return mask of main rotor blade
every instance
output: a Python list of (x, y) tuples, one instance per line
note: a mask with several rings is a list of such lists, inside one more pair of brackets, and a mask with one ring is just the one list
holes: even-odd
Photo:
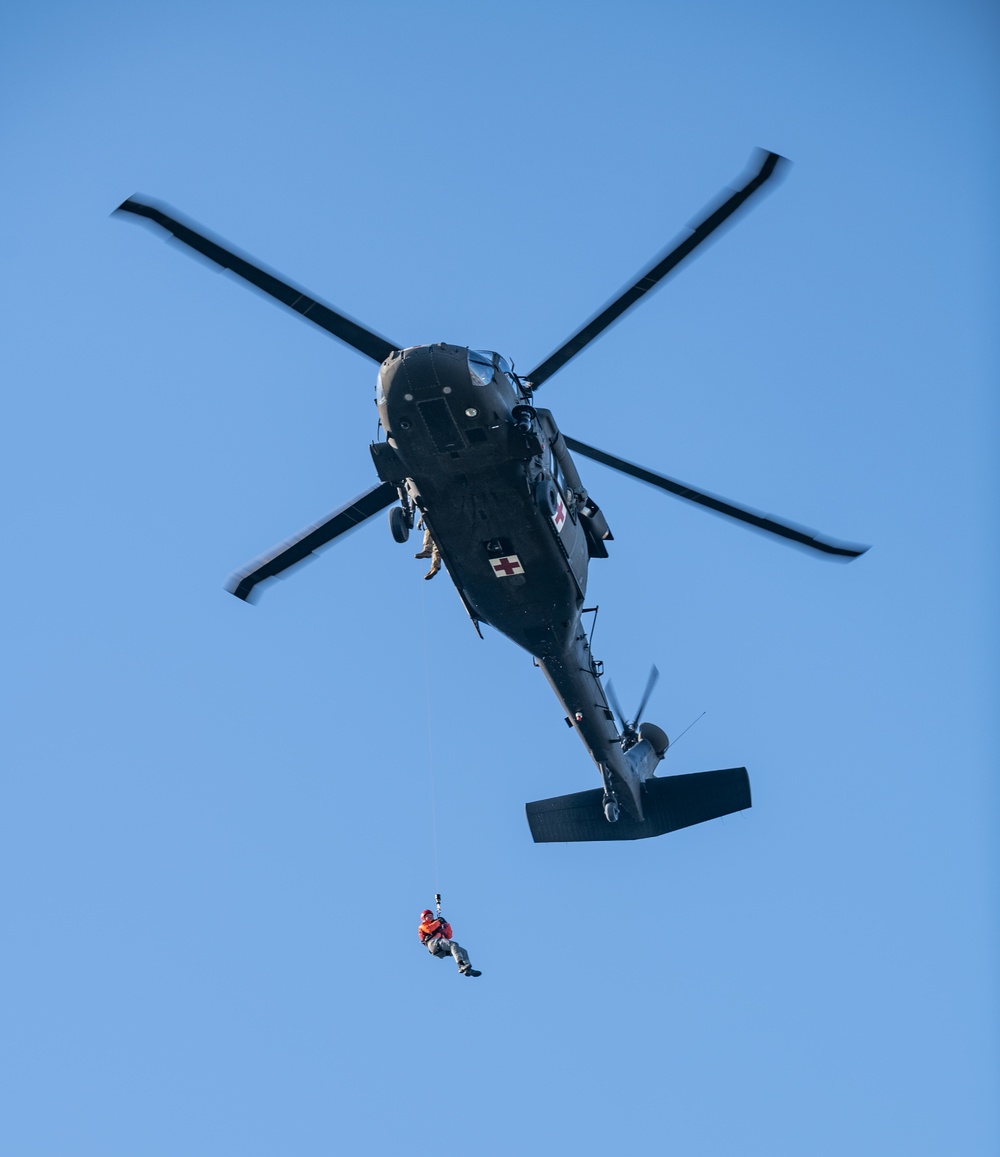
[(259, 583), (275, 576), (302, 561), (320, 547), (365, 521), (393, 503), (398, 497), (397, 488), (388, 482), (383, 482), (339, 509), (326, 519), (307, 528), (298, 535), (283, 543), (272, 552), (256, 560), (246, 569), (232, 576), (226, 589), (239, 598), (248, 601), (252, 590)]
[(753, 176), (688, 233), (687, 237), (664, 255), (660, 257), (614, 300), (525, 377), (537, 388), (617, 320), (696, 249), (771, 178), (781, 164), (788, 163), (778, 154), (767, 151)]
[(399, 347), (259, 265), (202, 231), (192, 223), (184, 221), (170, 207), (157, 202), (142, 202), (133, 197), (123, 202), (115, 211), (132, 214), (150, 221), (168, 231), (180, 241), (222, 267), (230, 270), (254, 286), (362, 353), (380, 363)]
[(656, 473), (578, 441), (563, 434), (566, 444), (570, 449), (621, 472), (634, 477), (686, 500), (706, 507), (722, 515), (827, 554), (841, 557), (848, 561), (861, 555), (870, 548), (866, 545), (856, 545), (822, 537), (816, 533), (783, 522), (687, 485), (677, 480)]

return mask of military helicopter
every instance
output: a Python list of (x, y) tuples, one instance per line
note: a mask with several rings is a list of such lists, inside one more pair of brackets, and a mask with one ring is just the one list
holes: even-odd
[(752, 801), (745, 767), (658, 778), (654, 773), (670, 743), (662, 728), (640, 720), (657, 675), (654, 667), (637, 713), (628, 721), (609, 687), (605, 693), (602, 664), (594, 659), (583, 620), (589, 560), (607, 557), (612, 534), (603, 512), (583, 484), (570, 452), (582, 455), (726, 517), (832, 557), (850, 561), (868, 549), (813, 534), (632, 463), (561, 433), (550, 411), (532, 404), (538, 389), (701, 246), (785, 166), (779, 154), (759, 152), (749, 173), (677, 244), (654, 261), (635, 281), (528, 374), (520, 376), (500, 354), (444, 343), (404, 347), (386, 339), (206, 234), (161, 203), (130, 198), (117, 209), (170, 232), (179, 241), (235, 274), (379, 364), (375, 398), (384, 439), (369, 446), (379, 483), (235, 575), (227, 588), (244, 601), (262, 584), (387, 507), (393, 540), (405, 543), (418, 517), (429, 531), (473, 625), (489, 624), (533, 655), (599, 770), (602, 787), (526, 804), (527, 819), (536, 843), (650, 838), (750, 807)]

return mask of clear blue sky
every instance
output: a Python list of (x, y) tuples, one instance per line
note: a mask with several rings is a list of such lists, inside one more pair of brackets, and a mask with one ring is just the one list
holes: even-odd
[[(998, 1151), (997, 400), (998, 17), (986, 2), (365, 4), (60, 4), (39, 0), (0, 17), (0, 93), (5, 626), (0, 870), (4, 1152), (19, 1156), (401, 1153), (443, 1138), (472, 1157), (633, 1150), (693, 1157), (992, 1154)], [(564, 339), (742, 172), (756, 145), (792, 159), (787, 179), (702, 256), (548, 384), (538, 398), (574, 436), (764, 510), (874, 547), (863, 560), (841, 567), (770, 542), (586, 462), (582, 473), (616, 533), (610, 560), (592, 565), (590, 600), (602, 606), (594, 646), (626, 704), (637, 699), (652, 661), (663, 674), (647, 714), (674, 735), (707, 712), (669, 755), (664, 774), (746, 764), (754, 790), (752, 811), (665, 838), (620, 846), (533, 846), (522, 803), (596, 785), (595, 772), (531, 659), (495, 633), (479, 641), (445, 575), (432, 583), (379, 517), (247, 608), (222, 590), (229, 573), (372, 484), (373, 363), (110, 211), (133, 192), (161, 198), (402, 345), (441, 340), (500, 350), (526, 370)], [(466, 981), (418, 948), (414, 924), (435, 890), (431, 778), (444, 906), (485, 976)]]

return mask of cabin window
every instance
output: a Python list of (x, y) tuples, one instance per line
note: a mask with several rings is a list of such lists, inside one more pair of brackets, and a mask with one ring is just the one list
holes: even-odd
[(567, 490), (566, 481), (558, 458), (552, 450), (550, 445), (548, 452), (548, 462), (549, 470), (561, 493), (566, 496)]

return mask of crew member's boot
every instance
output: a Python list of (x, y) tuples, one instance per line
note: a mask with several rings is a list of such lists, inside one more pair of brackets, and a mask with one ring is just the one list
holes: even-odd
[(423, 535), (423, 543), (420, 551), (413, 556), (418, 559), (425, 559), (432, 558), (433, 550), (433, 541), (429, 531), (425, 527)]
[[(436, 543), (431, 538), (431, 550), (430, 555), (431, 561), (431, 565), (428, 573), (424, 576), (425, 580), (431, 579), (438, 573), (441, 568), (441, 555)], [(424, 532), (429, 536), (428, 532)]]

